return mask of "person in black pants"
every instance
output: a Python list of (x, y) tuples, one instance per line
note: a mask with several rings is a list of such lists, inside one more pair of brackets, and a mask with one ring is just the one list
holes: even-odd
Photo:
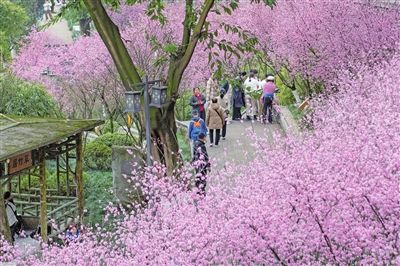
[(232, 101), (233, 109), (232, 120), (240, 120), (241, 118), (241, 107), (245, 106), (244, 93), (244, 91), (243, 84), (247, 74), (246, 72), (240, 72), (238, 77), (235, 78), (232, 93)]
[(206, 146), (207, 139), (205, 134), (201, 132), (201, 133), (198, 134), (198, 138), (195, 143), (194, 151), (193, 164), (195, 168), (196, 172), (195, 181), (195, 186), (196, 186), (198, 190), (197, 194), (205, 196), (205, 190), (207, 182), (207, 177), (206, 179), (207, 171), (210, 171), (210, 166), (209, 159), (207, 151)]
[[(206, 125), (209, 129), (210, 143), (210, 147), (219, 147), (218, 145), (220, 137), (221, 128), (222, 128), (225, 122), (225, 116), (223, 110), (217, 101), (217, 98), (213, 98), (212, 101), (207, 110), (206, 119)], [(214, 141), (214, 130), (216, 131), (215, 140), (215, 144)]]
[(267, 117), (269, 123), (272, 123), (272, 109), (273, 97), (267, 96), (269, 97), (264, 97), (263, 108), (263, 114), (264, 120)]
[(223, 88), (221, 88), (219, 97), (217, 99), (218, 104), (220, 105), (223, 111), (224, 115), (224, 121), (225, 119), (222, 129), (222, 135), (221, 133), (222, 140), (225, 140), (226, 136), (226, 129), (228, 120), (229, 112), (229, 107), (227, 99), (224, 97), (226, 93), (226, 90)]

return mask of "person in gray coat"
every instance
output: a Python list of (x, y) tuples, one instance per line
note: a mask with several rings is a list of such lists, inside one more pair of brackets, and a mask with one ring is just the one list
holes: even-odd
[(192, 111), (196, 110), (198, 113), (200, 118), (204, 120), (206, 116), (205, 111), (204, 105), (206, 101), (204, 95), (200, 93), (200, 89), (197, 87), (193, 89), (194, 94), (191, 96), (190, 100), (190, 104), (192, 107)]

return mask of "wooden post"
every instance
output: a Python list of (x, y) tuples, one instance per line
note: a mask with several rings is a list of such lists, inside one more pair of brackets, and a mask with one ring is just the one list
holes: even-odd
[(84, 203), (83, 182), (83, 159), (82, 138), (82, 132), (81, 132), (77, 134), (76, 145), (77, 143), (76, 154), (76, 161), (75, 178), (77, 186), (78, 208), (78, 214), (81, 224), (83, 224), (84, 216)]
[(45, 244), (47, 241), (48, 236), (47, 233), (47, 200), (46, 187), (47, 189), (46, 182), (46, 166), (45, 153), (45, 149), (40, 147), (39, 152), (39, 156), (40, 178), (40, 214), (41, 236)]
[[(0, 235), (4, 236), (5, 240), (10, 243), (13, 243), (12, 239), (11, 232), (7, 217), (4, 201), (3, 200), (3, 204), (0, 204)], [(0, 186), (0, 194), (3, 198), (3, 191), (1, 183)]]

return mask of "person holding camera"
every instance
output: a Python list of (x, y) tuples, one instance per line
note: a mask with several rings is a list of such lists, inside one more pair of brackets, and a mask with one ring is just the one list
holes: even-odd
[(225, 97), (226, 93), (226, 90), (223, 88), (221, 88), (219, 97), (217, 98), (217, 102), (220, 106), (222, 109), (224, 116), (223, 115), (225, 122), (223, 125), (221, 135), (221, 140), (225, 140), (226, 138), (226, 130), (227, 124), (229, 117), (229, 113), (230, 113), (228, 101)]

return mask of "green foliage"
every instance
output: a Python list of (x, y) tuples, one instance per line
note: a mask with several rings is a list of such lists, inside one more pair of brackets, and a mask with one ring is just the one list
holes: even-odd
[(277, 82), (276, 87), (280, 89), (280, 91), (277, 95), (278, 100), (279, 98), (279, 104), (282, 105), (293, 105), (291, 104), (295, 103), (295, 99), (291, 90), (291, 89), (284, 85)]
[(103, 218), (106, 213), (103, 209), (109, 202), (115, 202), (115, 198), (114, 194), (109, 191), (113, 191), (113, 181), (112, 172), (91, 171), (87, 171), (87, 176), (89, 177), (85, 180), (85, 194), (85, 208), (87, 211), (85, 214), (85, 221), (88, 226), (93, 226), (97, 223), (101, 225), (103, 224)]
[[(28, 189), (31, 188), (40, 188), (40, 178), (37, 176), (31, 175), (30, 178), (30, 185), (29, 182), (29, 178), (28, 174), (22, 174), (24, 175), (20, 175), (20, 188), (22, 193), (30, 193), (32, 192)], [(36, 171), (34, 170), (29, 171), (34, 174), (39, 175), (39, 169), (36, 169)], [(51, 175), (51, 173), (50, 172), (46, 170), (46, 178), (49, 179)], [(49, 188), (51, 187), (48, 184)]]
[[(66, 188), (67, 183), (66, 174), (64, 173), (59, 173), (60, 191), (59, 195), (63, 195), (63, 196), (67, 195), (67, 186)], [(58, 188), (57, 187), (57, 174), (55, 171), (47, 180), (47, 188), (54, 189)], [(73, 184), (76, 185), (74, 178), (75, 169), (71, 169), (72, 173), (70, 172), (68, 176), (68, 183), (69, 185)], [(89, 178), (87, 174), (83, 171), (83, 177), (84, 187), (87, 182), (88, 182)], [(75, 186), (71, 189), (71, 193), (70, 195), (76, 196), (76, 191)]]
[[(30, 188), (40, 188), (39, 169), (30, 170), (32, 174), (36, 174), (29, 177), (27, 174), (20, 175), (20, 182), (21, 186), (20, 188), (23, 193), (31, 193)], [(57, 189), (57, 171), (52, 174), (46, 169), (46, 181), (47, 189)], [(66, 186), (67, 182), (65, 173), (59, 173), (59, 177), (60, 193), (57, 195), (67, 195), (67, 190)], [(69, 175), (68, 184), (75, 184), (73, 173), (70, 172)], [(85, 185), (88, 182), (89, 178), (87, 174), (83, 172), (83, 181)], [(74, 187), (72, 190), (72, 195), (76, 195), (76, 191)], [(72, 172), (75, 172), (75, 169), (71, 169)]]
[(178, 56), (176, 50), (177, 52), (177, 46), (178, 48), (177, 44), (174, 43), (170, 43), (162, 47), (162, 49), (163, 51), (173, 55), (176, 56)]
[(177, 137), (180, 150), (181, 148), (181, 153), (182, 159), (184, 162), (188, 162), (192, 159), (191, 158), (190, 146), (186, 140), (187, 136), (187, 132), (183, 130), (179, 130), (177, 133)]
[(110, 170), (111, 168), (111, 155), (112, 151), (111, 147), (108, 146), (101, 143), (92, 143), (90, 142), (86, 147), (84, 153), (84, 157), (83, 161), (86, 167), (90, 169), (101, 170)]
[(7, 73), (0, 76), (0, 113), (14, 115), (44, 117), (63, 117), (57, 106), (56, 102), (41, 84), (25, 82), (22, 80), (17, 78), (11, 74)]
[(188, 91), (189, 92), (184, 92), (177, 100), (176, 104), (175, 105), (175, 115), (177, 120), (180, 121), (186, 121), (191, 119), (191, 115), (192, 107), (189, 105), (190, 101), (190, 97), (193, 95), (192, 92)]
[(8, 0), (0, 0), (0, 17), (2, 22), (0, 29), (0, 53), (1, 61), (6, 61), (10, 60), (10, 49), (16, 42), (25, 32), (26, 26), (26, 22), (28, 21), (28, 17), (24, 8), (13, 3)]
[(134, 140), (127, 135), (119, 133), (109, 133), (102, 135), (88, 143), (85, 148), (84, 153), (83, 161), (86, 167), (90, 169), (97, 170), (102, 170), (106, 171), (111, 170), (111, 159), (112, 151), (111, 147), (114, 145), (121, 146), (130, 146), (134, 145)]
[(63, 13), (63, 17), (68, 21), (69, 30), (72, 30), (72, 27), (75, 25), (79, 24), (79, 21), (82, 19), (90, 19), (90, 16), (84, 5), (82, 6), (79, 7), (81, 8), (73, 8), (65, 9), (67, 10)]
[[(112, 133), (113, 133), (117, 130), (119, 126), (118, 122), (114, 120), (112, 121), (109, 119), (107, 119), (103, 128), (102, 131), (103, 134)], [(113, 128), (112, 126), (113, 124)]]
[(293, 117), (295, 121), (298, 121), (299, 120), (299, 116), (300, 116), (298, 107), (297, 107), (292, 104), (287, 106)]
[(25, 28), (25, 33), (27, 33), (32, 26), (35, 25), (36, 25), (38, 18), (38, 5), (37, 1), (17, 0), (10, 0), (12, 3), (20, 6), (24, 8), (25, 12), (26, 13), (28, 18), (26, 22), (25, 21), (26, 30)]

